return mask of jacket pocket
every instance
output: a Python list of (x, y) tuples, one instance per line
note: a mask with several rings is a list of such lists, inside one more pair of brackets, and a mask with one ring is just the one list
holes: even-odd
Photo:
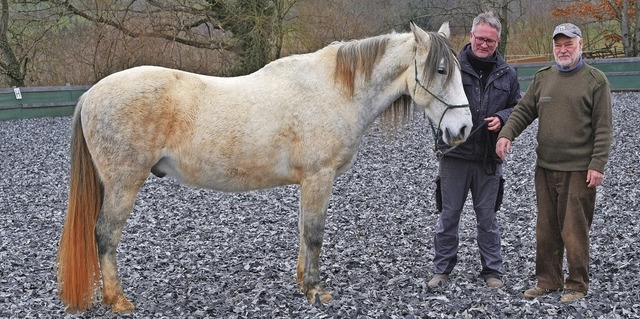
[(497, 80), (493, 82), (494, 89), (495, 88), (502, 91), (510, 91), (510, 84), (504, 81), (501, 81)]

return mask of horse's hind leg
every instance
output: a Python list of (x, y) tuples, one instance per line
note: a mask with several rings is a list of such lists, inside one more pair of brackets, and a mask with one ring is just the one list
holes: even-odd
[(322, 246), (326, 217), (326, 213), (334, 179), (335, 172), (331, 171), (326, 171), (309, 176), (304, 179), (301, 184), (301, 196), (299, 218), (300, 246), (297, 267), (297, 280), (301, 290), (306, 296), (310, 303), (315, 303), (318, 297), (321, 303), (325, 303), (332, 299), (332, 295), (323, 289), (320, 277), (319, 258)]
[(116, 250), (122, 234), (125, 223), (132, 211), (137, 193), (144, 180), (126, 185), (122, 183), (117, 187), (110, 185), (105, 185), (105, 190), (102, 209), (101, 213), (98, 218), (96, 226), (96, 239), (98, 243), (98, 248), (103, 284), (103, 288), (102, 303), (111, 307), (113, 313), (134, 311), (135, 307), (124, 295), (118, 272), (117, 263), (117, 254)]

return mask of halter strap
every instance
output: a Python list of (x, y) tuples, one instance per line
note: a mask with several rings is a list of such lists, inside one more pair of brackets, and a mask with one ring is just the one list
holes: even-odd
[[(414, 97), (418, 86), (419, 86), (428, 93), (442, 103), (447, 106), (445, 110), (441, 116), (438, 122), (437, 128), (433, 126), (433, 122), (430, 119), (429, 122), (434, 138), (434, 152), (439, 159), (456, 148), (459, 144), (451, 147), (443, 151), (438, 150), (437, 147), (438, 142), (441, 123), (447, 111), (451, 109), (458, 108), (468, 108), (470, 104), (453, 105), (448, 103), (441, 98), (430, 91), (427, 87), (422, 84), (418, 78), (417, 64), (417, 60), (414, 60), (414, 65), (416, 86), (414, 88)], [(484, 120), (483, 123), (471, 131), (469, 135), (472, 135), (485, 125)]]
[[(426, 87), (422, 84), (418, 78), (417, 64), (417, 60), (414, 60), (414, 62), (415, 80), (417, 84), (414, 88), (414, 96), (417, 89), (417, 86), (419, 86), (439, 101), (447, 106), (447, 109), (454, 108), (460, 108), (469, 107), (469, 104), (453, 105), (446, 102), (441, 98), (433, 93)], [(443, 115), (440, 120), (441, 121), (444, 114)]]
[[(460, 144), (454, 145), (443, 151), (437, 149), (437, 143), (439, 136), (435, 135), (436, 133), (434, 132), (435, 139), (434, 152), (439, 161), (445, 155), (450, 152), (457, 148)], [(469, 137), (475, 133), (485, 126), (487, 122), (485, 121), (481, 121), (483, 122), (469, 133)], [(433, 125), (431, 125), (432, 130), (433, 132)]]

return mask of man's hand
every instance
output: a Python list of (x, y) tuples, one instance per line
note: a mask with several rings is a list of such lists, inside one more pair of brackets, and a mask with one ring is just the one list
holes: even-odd
[(506, 154), (510, 152), (511, 144), (511, 140), (508, 139), (504, 137), (498, 139), (496, 146), (496, 153), (504, 162), (506, 155)]
[(488, 117), (483, 120), (487, 122), (487, 127), (489, 131), (499, 131), (501, 127), (501, 121), (499, 117), (497, 116), (491, 116), (493, 117)]
[(587, 172), (587, 178), (586, 182), (588, 183), (588, 188), (593, 188), (598, 186), (602, 183), (605, 175), (595, 170), (589, 169)]

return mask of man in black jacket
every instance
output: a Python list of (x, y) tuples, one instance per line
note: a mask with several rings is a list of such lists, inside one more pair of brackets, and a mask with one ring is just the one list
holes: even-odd
[[(468, 140), (443, 156), (440, 160), (437, 184), (437, 201), (440, 214), (435, 231), (433, 268), (434, 276), (427, 285), (432, 289), (447, 282), (450, 274), (457, 262), (459, 221), (467, 195), (470, 190), (477, 221), (477, 239), (482, 267), (480, 275), (485, 281), (488, 287), (498, 288), (503, 287), (500, 231), (496, 215), (502, 196), (502, 162), (495, 152), (496, 137), (502, 126), (507, 120), (521, 96), (516, 70), (510, 67), (496, 50), (500, 41), (501, 23), (490, 11), (479, 15), (474, 19), (470, 35), (470, 43), (466, 45), (460, 53), (461, 71), (465, 92), (469, 101), (475, 129), (481, 126)], [(437, 146), (442, 150), (446, 149), (447, 145), (440, 139)]]

